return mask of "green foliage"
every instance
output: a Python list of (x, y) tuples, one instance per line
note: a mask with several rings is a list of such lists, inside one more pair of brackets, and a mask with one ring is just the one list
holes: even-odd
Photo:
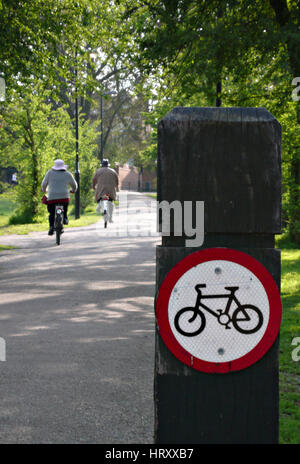
[(0, 181), (0, 194), (4, 192), (6, 188), (6, 186), (5, 182)]
[(12, 215), (16, 207), (15, 200), (15, 192), (14, 188), (8, 187), (6, 185), (6, 188), (4, 192), (0, 194), (0, 229), (4, 226), (8, 225), (10, 216)]
[[(258, 0), (212, 0), (208, 2), (196, 0), (155, 0), (148, 2), (141, 0), (63, 0), (22, 2), (18, 0), (3, 0), (1, 4), (0, 47), (0, 70), (7, 81), (7, 99), (13, 104), (18, 94), (24, 100), (28, 92), (42, 95), (58, 109), (66, 103), (69, 116), (74, 118), (74, 99), (77, 87), (86, 120), (96, 120), (92, 113), (93, 102), (99, 103), (99, 95), (114, 91), (118, 97), (107, 97), (111, 104), (104, 103), (104, 140), (105, 154), (113, 163), (133, 159), (137, 166), (154, 167), (156, 158), (156, 129), (158, 120), (175, 106), (216, 106), (216, 82), (222, 82), (222, 106), (265, 106), (282, 124), (283, 221), (293, 240), (300, 241), (300, 152), (299, 147), (300, 103), (292, 100), (292, 77), (300, 76), (299, 33), (299, 2), (269, 0), (265, 3)], [(45, 159), (56, 157), (59, 149), (66, 160), (73, 151), (73, 141), (59, 137), (58, 122), (56, 128), (47, 138)], [(82, 207), (89, 203), (92, 193), (88, 189), (88, 180), (94, 167), (90, 165), (85, 150), (80, 154), (82, 185)], [(142, 114), (153, 129), (151, 135), (143, 133)], [(31, 151), (31, 171), (36, 156), (43, 162), (38, 152)], [(40, 209), (36, 197), (32, 196), (32, 210)], [(53, 112), (50, 127), (55, 127), (55, 116)], [(37, 218), (41, 213), (35, 211), (33, 215)], [(27, 185), (28, 195), (32, 186)]]
[[(94, 174), (99, 167), (99, 161), (97, 155), (97, 148), (96, 140), (98, 136), (97, 132), (96, 123), (91, 124), (82, 117), (80, 118), (79, 137), (79, 152), (80, 174), (80, 202), (81, 210), (84, 211), (92, 202), (94, 197), (94, 193), (92, 189), (92, 178)], [(72, 161), (72, 157), (69, 155), (65, 157), (71, 165)], [(74, 196), (72, 196), (72, 202), (74, 202)]]
[[(66, 110), (62, 106), (54, 112), (50, 103), (45, 103), (45, 100), (38, 95), (33, 94), (23, 99), (18, 99), (6, 107), (3, 116), (5, 123), (1, 129), (0, 160), (2, 166), (13, 166), (18, 172), (18, 185), (14, 188), (16, 195), (17, 208), (11, 218), (11, 224), (21, 223), (42, 222), (46, 217), (46, 208), (41, 202), (42, 193), (40, 185), (45, 174), (53, 165), (55, 159), (59, 158), (64, 160), (70, 167), (71, 173), (73, 165), (75, 168), (75, 146), (74, 127)], [(81, 191), (83, 208), (89, 203), (91, 198), (91, 174), (97, 163), (95, 156), (95, 141), (96, 137), (95, 128), (80, 118), (80, 156), (82, 152), (81, 176), (82, 182)]]
[[(216, 106), (216, 82), (222, 83), (222, 106), (236, 106), (265, 107), (279, 120), (283, 130), (282, 147), (283, 169), (283, 215), (284, 223), (293, 239), (300, 243), (300, 152), (299, 148), (300, 112), (300, 102), (292, 101), (292, 79), (300, 74), (300, 59), (299, 50), (300, 32), (299, 28), (300, 8), (299, 2), (269, 0), (268, 2), (239, 0), (201, 2), (196, 0), (158, 0), (148, 3), (140, 1), (134, 2), (129, 0), (124, 2), (125, 7), (124, 17), (131, 20), (134, 25), (136, 47), (130, 51), (132, 59), (140, 69), (148, 75), (148, 82), (152, 83), (153, 113), (155, 117), (152, 124), (155, 129), (158, 119), (175, 106)], [(140, 156), (146, 159), (155, 157), (155, 140), (152, 140), (152, 147), (147, 147)]]
[[(135, 164), (139, 166), (139, 153), (142, 148), (149, 143), (149, 136), (147, 132), (147, 127), (143, 118), (144, 111), (147, 109), (147, 100), (144, 95), (132, 89), (123, 90), (117, 97), (111, 99), (113, 103), (109, 109), (104, 103), (104, 116), (103, 120), (104, 138), (104, 157), (109, 159), (112, 166), (117, 162), (121, 164), (130, 160), (134, 160)], [(109, 130), (109, 135), (107, 132), (107, 127)]]
[(2, 166), (12, 166), (19, 172), (19, 180), (18, 184), (15, 188), (17, 198), (18, 208), (11, 220), (14, 222), (21, 221), (32, 222), (38, 220), (42, 212), (40, 201), (41, 196), (39, 187), (41, 182), (43, 170), (50, 158), (52, 149), (46, 145), (49, 133), (48, 119), (50, 115), (50, 109), (38, 96), (34, 95), (30, 98), (28, 97), (14, 101), (11, 105), (7, 106), (3, 114), (5, 125), (1, 130), (1, 142), (0, 149)]
[(0, 30), (0, 74), (5, 78), (7, 86), (22, 95), (25, 87), (27, 88), (39, 78), (44, 89), (50, 89), (53, 94), (59, 95), (62, 86), (67, 87), (71, 91), (74, 86), (76, 67), (78, 75), (77, 85), (82, 95), (92, 88), (100, 85), (92, 78), (93, 62), (91, 51), (100, 43), (104, 46), (111, 37), (106, 31), (114, 29), (114, 13), (111, 8), (111, 0), (92, 1), (88, 0), (53, 0), (49, 1), (31, 0), (26, 2), (19, 0), (2, 0)]

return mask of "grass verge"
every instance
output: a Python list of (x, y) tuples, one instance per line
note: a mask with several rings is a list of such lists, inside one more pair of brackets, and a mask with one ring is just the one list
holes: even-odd
[[(49, 226), (48, 220), (47, 222), (32, 224), (5, 225), (0, 226), (0, 236), (3, 235), (17, 234), (18, 235), (26, 235), (31, 232), (35, 232), (44, 231), (48, 230)], [(100, 216), (95, 213), (89, 212), (82, 215), (79, 219), (75, 219), (75, 217), (69, 214), (69, 225), (65, 228), (72, 227), (80, 227), (87, 226), (93, 224), (99, 220)]]
[(146, 195), (149, 197), (156, 199), (157, 199), (157, 193), (147, 193)]
[(300, 444), (300, 438), (300, 349), (296, 347), (300, 345), (300, 250), (290, 248), (281, 250), (282, 275), (281, 280), (281, 294), (283, 309), (282, 323), (280, 333), (280, 347), (279, 362), (280, 382), (279, 386), (280, 392), (280, 444)]
[[(23, 224), (9, 225), (9, 218), (13, 212), (15, 207), (15, 204), (13, 200), (9, 198), (7, 194), (2, 194), (0, 197), (0, 235), (9, 235), (13, 234), (22, 235), (26, 235), (31, 232), (47, 231), (49, 226), (48, 221), (40, 223), (27, 224)], [(75, 219), (74, 214), (69, 214), (69, 225), (65, 227), (80, 227), (87, 226), (93, 224), (98, 221), (100, 217), (95, 211), (96, 206), (92, 205), (92, 206), (88, 208), (88, 211), (81, 215), (80, 219)]]
[(0, 243), (0, 252), (7, 250), (11, 250), (16, 248), (17, 247), (6, 245), (1, 245)]

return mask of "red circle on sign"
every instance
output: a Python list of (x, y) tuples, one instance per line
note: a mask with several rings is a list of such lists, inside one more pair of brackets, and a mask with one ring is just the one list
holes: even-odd
[[(176, 264), (168, 273), (160, 286), (156, 302), (156, 318), (159, 332), (164, 342), (171, 352), (183, 363), (197, 370), (209, 373), (226, 373), (243, 369), (253, 364), (263, 357), (273, 344), (278, 334), (280, 328), (282, 312), (280, 293), (276, 284), (272, 276), (262, 264), (250, 255), (240, 251), (227, 248), (211, 248), (195, 252), (189, 255)], [(245, 267), (257, 277), (263, 286), (267, 296), (269, 304), (270, 312), (268, 324), (263, 337), (253, 349), (243, 356), (228, 362), (211, 362), (199, 359), (189, 353), (176, 339), (170, 326), (168, 312), (169, 300), (174, 287), (179, 279), (188, 271), (195, 266), (211, 260), (225, 260), (233, 262)]]

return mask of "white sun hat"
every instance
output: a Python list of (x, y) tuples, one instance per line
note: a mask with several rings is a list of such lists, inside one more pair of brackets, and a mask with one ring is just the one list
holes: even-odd
[(58, 160), (55, 160), (54, 165), (52, 169), (57, 170), (67, 170), (68, 166), (64, 164), (64, 161), (60, 159), (56, 159)]

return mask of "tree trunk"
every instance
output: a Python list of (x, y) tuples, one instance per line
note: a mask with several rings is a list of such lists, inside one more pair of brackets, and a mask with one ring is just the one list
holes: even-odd
[(32, 219), (34, 220), (36, 217), (38, 213), (38, 189), (39, 185), (38, 178), (38, 159), (36, 151), (34, 147), (33, 146), (32, 159), (32, 173), (33, 177), (32, 190)]
[(33, 222), (38, 213), (38, 189), (39, 185), (38, 178), (38, 156), (36, 150), (34, 136), (32, 126), (32, 120), (29, 109), (27, 108), (26, 112), (28, 125), (27, 128), (30, 150), (31, 150), (32, 170), (32, 175), (31, 198), (31, 202), (30, 213), (31, 219)]

